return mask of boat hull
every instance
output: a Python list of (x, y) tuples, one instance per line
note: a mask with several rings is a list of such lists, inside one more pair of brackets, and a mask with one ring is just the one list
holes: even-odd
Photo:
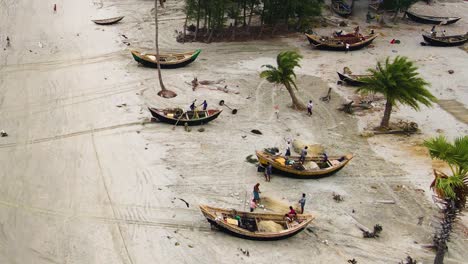
[[(341, 45), (331, 45), (311, 37), (307, 34), (306, 35), (306, 36), (310, 44), (314, 46), (316, 48), (321, 50), (338, 51), (346, 51), (346, 46), (345, 44)], [(352, 51), (359, 50), (370, 45), (377, 36), (372, 36), (372, 37), (364, 41), (350, 45), (350, 46), (349, 50)]]
[(338, 75), (341, 81), (343, 81), (347, 84), (351, 86), (357, 86), (355, 87), (364, 86), (365, 84), (365, 83), (356, 79), (351, 78), (351, 77), (341, 73), (337, 72)]
[(352, 155), (349, 154), (345, 156), (346, 160), (342, 162), (339, 166), (333, 167), (327, 169), (323, 169), (312, 171), (308, 171), (304, 170), (302, 171), (287, 167), (281, 165), (274, 161), (273, 159), (269, 158), (261, 152), (257, 150), (256, 155), (258, 158), (259, 163), (263, 166), (266, 166), (269, 162), (272, 166), (272, 171), (280, 175), (292, 178), (303, 179), (316, 179), (325, 177), (330, 176), (338, 172), (344, 168), (349, 162), (352, 158)]
[(448, 42), (440, 40), (433, 38), (432, 37), (427, 35), (423, 35), (424, 40), (430, 45), (432, 46), (443, 47), (448, 47), (459, 46), (464, 44), (468, 41), (468, 37), (465, 36), (465, 38), (459, 41), (452, 42)]
[(221, 231), (233, 236), (245, 239), (259, 241), (273, 241), (286, 239), (290, 237), (294, 236), (304, 230), (305, 228), (298, 229), (293, 232), (284, 235), (271, 237), (260, 237), (250, 236), (236, 232), (224, 227), (224, 226), (217, 223), (218, 222), (208, 218), (207, 217), (207, 221)]
[(406, 15), (412, 20), (419, 23), (426, 24), (433, 24), (438, 25), (446, 21), (445, 25), (447, 25), (455, 23), (461, 19), (460, 17), (452, 17), (454, 18), (446, 17), (430, 17), (419, 15), (406, 11)]
[(123, 19), (124, 17), (125, 16), (122, 16), (118, 17), (106, 19), (94, 20), (92, 20), (95, 24), (102, 25), (111, 25), (117, 23)]
[(179, 120), (175, 118), (170, 118), (160, 113), (152, 108), (148, 108), (154, 118), (155, 118), (162, 122), (174, 125), (183, 126), (187, 125), (190, 126), (194, 126), (203, 125), (208, 123), (214, 120), (221, 114), (222, 110), (220, 110), (217, 112), (205, 118), (202, 118), (194, 120), (189, 120), (181, 119)]
[[(162, 69), (174, 69), (184, 67), (190, 64), (196, 60), (201, 51), (202, 50), (197, 50), (190, 58), (179, 63), (169, 64), (164, 63), (160, 63)], [(132, 52), (132, 55), (135, 60), (136, 61), (146, 67), (155, 68), (157, 68), (157, 63), (146, 60), (138, 56), (136, 53)]]

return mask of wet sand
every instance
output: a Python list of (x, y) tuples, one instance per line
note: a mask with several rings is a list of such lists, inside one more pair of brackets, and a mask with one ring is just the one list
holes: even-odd
[[(185, 68), (163, 71), (165, 85), (179, 95), (170, 101), (156, 96), (157, 82), (155, 70), (138, 66), (129, 53), (131, 48), (152, 50), (154, 45), (154, 23), (150, 13), (153, 1), (57, 1), (57, 14), (51, 9), (54, 4), (28, 0), (16, 1), (0, 1), (0, 127), (11, 135), (0, 140), (0, 263), (160, 263), (170, 261), (174, 263), (259, 263), (291, 261), (295, 263), (344, 263), (353, 257), (360, 263), (397, 263), (409, 254), (418, 261), (431, 262), (435, 254), (419, 245), (431, 243), (434, 217), (438, 212), (430, 198), (431, 162), (427, 155), (417, 155), (403, 147), (412, 146), (441, 129), (450, 137), (466, 134), (468, 127), (437, 106), (418, 113), (404, 107), (397, 109), (392, 118), (412, 119), (420, 124), (422, 134), (411, 138), (388, 136), (366, 139), (359, 136), (363, 127), (378, 123), (382, 112), (352, 117), (335, 110), (352, 95), (352, 88), (336, 85), (336, 72), (347, 66), (357, 73), (375, 65), (375, 60), (396, 55), (408, 56), (418, 63), (422, 75), (432, 83), (431, 90), (439, 99), (455, 99), (467, 105), (466, 52), (458, 48), (446, 49), (419, 46), (420, 29), (429, 27), (411, 23), (402, 23), (396, 27), (382, 30), (384, 35), (376, 40), (375, 47), (347, 54), (312, 50), (302, 36), (240, 43), (177, 43), (175, 30), (180, 30), (183, 24), (182, 1), (169, 1), (160, 19), (160, 43), (162, 51), (182, 51), (202, 48), (203, 52), (195, 62)], [(259, 242), (243, 240), (212, 230), (198, 209), (198, 204), (245, 209), (255, 182), (260, 182), (263, 195), (294, 205), (304, 191), (308, 195), (306, 210), (317, 216), (311, 228), (288, 240), (273, 242)], [(351, 152), (356, 156), (347, 167), (334, 176), (317, 180), (297, 180), (273, 175), (271, 183), (266, 183), (253, 165), (245, 161), (245, 157), (264, 147), (283, 146), (285, 137), (323, 143), (330, 155)], [(316, 105), (313, 117), (292, 110), (286, 89), (271, 85), (258, 77), (261, 65), (272, 62), (279, 51), (297, 48), (304, 56), (298, 78), (301, 100), (313, 99)], [(206, 132), (198, 132), (196, 126), (191, 131), (151, 122), (146, 106), (186, 108), (193, 99), (206, 100), (214, 107), (221, 99), (240, 111), (233, 116), (227, 108), (217, 120), (204, 126)], [(463, 16), (463, 20), (449, 28), (460, 33), (467, 27), (467, 3), (454, 2), (434, 7), (419, 5), (414, 10), (441, 11)], [(466, 257), (466, 236), (455, 231), (445, 263), (461, 263)], [(226, 79), (226, 85), (239, 94), (204, 89), (193, 91), (189, 83), (196, 76), (200, 80)], [(364, 240), (356, 222), (371, 228), (375, 223), (384, 226), (381, 238)], [(126, 15), (121, 23), (107, 27), (94, 25), (89, 19)], [(331, 103), (319, 102), (319, 97), (326, 94), (329, 86), (334, 90)], [(3, 51), (5, 33), (12, 39), (12, 46)], [(332, 198), (333, 192), (343, 195), (345, 200), (337, 204)], [(395, 34), (402, 42), (399, 46), (388, 44)], [(276, 119), (274, 105), (280, 105), (280, 119)], [(396, 204), (379, 204), (377, 200), (394, 200)], [(239, 248), (249, 249), (250, 257), (243, 255)], [(251, 134), (251, 129), (259, 129), (264, 135)], [(333, 29), (329, 27), (317, 31), (329, 34)], [(366, 11), (358, 11), (358, 17), (364, 17)], [(189, 202), (189, 208), (176, 197)], [(450, 69), (456, 70), (452, 76), (446, 72)]]

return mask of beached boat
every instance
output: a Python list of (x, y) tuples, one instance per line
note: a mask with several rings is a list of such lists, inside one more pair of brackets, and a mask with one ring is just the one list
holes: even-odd
[(405, 11), (406, 15), (412, 20), (419, 23), (428, 24), (437, 24), (437, 25), (442, 24), (449, 25), (447, 24), (452, 24), (456, 22), (462, 18), (460, 17), (444, 17), (428, 16), (416, 14), (409, 11)]
[(337, 71), (338, 77), (339, 75), (340, 80), (351, 86), (362, 86), (366, 84), (360, 80), (360, 78), (372, 76), (370, 75), (359, 75), (345, 74), (338, 72)]
[(343, 156), (332, 156), (328, 157), (328, 161), (324, 161), (321, 156), (306, 157), (304, 164), (299, 163), (299, 156), (292, 156), (288, 159), (292, 164), (287, 162), (287, 160), (284, 156), (271, 154), (265, 151), (256, 151), (259, 162), (262, 166), (266, 166), (269, 162), (272, 166), (274, 171), (289, 177), (307, 179), (325, 177), (333, 174), (337, 172), (347, 165), (349, 161), (354, 157), (351, 153)]
[(186, 124), (190, 126), (202, 125), (214, 120), (221, 114), (222, 110), (213, 109), (209, 109), (205, 111), (202, 110), (198, 111), (188, 111), (184, 112), (181, 108), (175, 109), (166, 109), (148, 108), (154, 118), (158, 119), (159, 121), (175, 125), (181, 125), (181, 126)]
[(423, 34), (424, 39), (428, 44), (432, 46), (447, 47), (454, 46), (458, 46), (462, 45), (468, 41), (468, 32), (464, 35), (443, 36), (432, 36), (428, 34)]
[(114, 24), (120, 21), (124, 18), (124, 16), (120, 16), (118, 17), (110, 18), (106, 19), (92, 20), (95, 23), (101, 25), (109, 25)]
[[(201, 49), (199, 49), (194, 51), (182, 53), (176, 53), (160, 54), (159, 59), (162, 68), (178, 68), (183, 67), (195, 61), (201, 52)], [(133, 58), (139, 63), (145, 66), (155, 68), (157, 67), (156, 54), (146, 54), (136, 51), (131, 51)]]
[(353, 0), (351, 5), (349, 5), (345, 2), (342, 0), (332, 0), (331, 5), (331, 9), (337, 14), (343, 17), (347, 17), (351, 15), (353, 9), (354, 1), (355, 0)]
[(311, 45), (318, 49), (327, 50), (342, 51), (346, 51), (346, 44), (350, 44), (349, 51), (357, 50), (361, 49), (371, 44), (374, 39), (377, 38), (377, 34), (373, 34), (366, 36), (341, 36), (337, 37), (333, 36), (334, 37), (321, 36), (313, 34), (305, 34), (308, 40)]
[(295, 235), (303, 230), (311, 223), (314, 218), (312, 215), (306, 214), (298, 214), (294, 221), (290, 222), (285, 219), (284, 214), (268, 213), (254, 213), (239, 211), (232, 209), (225, 209), (212, 207), (205, 205), (200, 205), (200, 209), (210, 224), (227, 233), (238, 237), (253, 240), (261, 240), (265, 241), (272, 240), (281, 240)]

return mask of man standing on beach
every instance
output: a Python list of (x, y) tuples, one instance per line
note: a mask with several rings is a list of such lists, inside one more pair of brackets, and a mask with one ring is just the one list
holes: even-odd
[(309, 100), (309, 104), (308, 102), (307, 107), (308, 115), (311, 116), (312, 114), (313, 104), (312, 100)]
[(9, 47), (10, 45), (10, 39), (8, 35), (6, 39), (7, 43), (6, 46)]
[(291, 155), (291, 150), (290, 152), (291, 146), (291, 141), (289, 140), (287, 140), (286, 150), (285, 155), (285, 157), (290, 157)]
[(265, 180), (268, 182), (270, 182), (272, 171), (272, 166), (270, 162), (268, 162), (265, 170)]
[(301, 207), (301, 214), (305, 213), (304, 212), (304, 209), (306, 201), (306, 194), (304, 193), (303, 192), (302, 197), (299, 201), (299, 203)]
[(260, 196), (259, 194), (261, 193), (259, 187), (260, 184), (258, 183), (254, 186), (253, 191), (253, 193), (254, 199), (253, 199), (257, 204), (260, 200)]
[(305, 161), (305, 157), (307, 156), (307, 152), (308, 146), (305, 146), (304, 149), (302, 149), (299, 160), (299, 162), (304, 163)]

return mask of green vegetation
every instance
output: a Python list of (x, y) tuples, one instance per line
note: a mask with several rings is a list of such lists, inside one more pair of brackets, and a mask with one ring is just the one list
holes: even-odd
[(284, 85), (288, 91), (291, 97), (292, 101), (292, 106), (294, 109), (301, 110), (305, 109), (305, 107), (301, 101), (297, 98), (295, 93), (292, 87), (298, 90), (296, 83), (295, 84), (296, 75), (294, 72), (294, 67), (300, 67), (299, 61), (302, 57), (300, 54), (294, 51), (286, 51), (278, 54), (277, 59), (277, 67), (270, 65), (264, 65), (261, 67), (265, 67), (268, 69), (261, 72), (260, 77), (265, 79), (271, 83), (280, 84)]
[(379, 93), (384, 95), (386, 99), (384, 114), (381, 122), (380, 127), (384, 128), (388, 128), (392, 109), (397, 103), (408, 105), (418, 111), (420, 103), (426, 106), (430, 106), (437, 100), (425, 87), (429, 85), (426, 81), (419, 77), (418, 78), (417, 67), (405, 57), (401, 57), (397, 56), (391, 64), (388, 57), (383, 65), (380, 61), (378, 62), (376, 69), (368, 69), (372, 76), (360, 79), (367, 84), (366, 85), (358, 88), (357, 91), (364, 94), (373, 93)]
[(187, 16), (187, 20), (194, 23), (195, 27), (195, 41), (201, 29), (210, 40), (214, 33), (219, 33), (228, 26), (232, 31), (232, 36), (234, 39), (236, 29), (241, 28), (248, 32), (252, 26), (272, 26), (276, 27), (280, 25), (287, 26), (293, 25), (298, 28), (305, 24), (308, 19), (321, 14), (321, 10), (324, 0), (186, 0), (186, 6), (185, 11)]

